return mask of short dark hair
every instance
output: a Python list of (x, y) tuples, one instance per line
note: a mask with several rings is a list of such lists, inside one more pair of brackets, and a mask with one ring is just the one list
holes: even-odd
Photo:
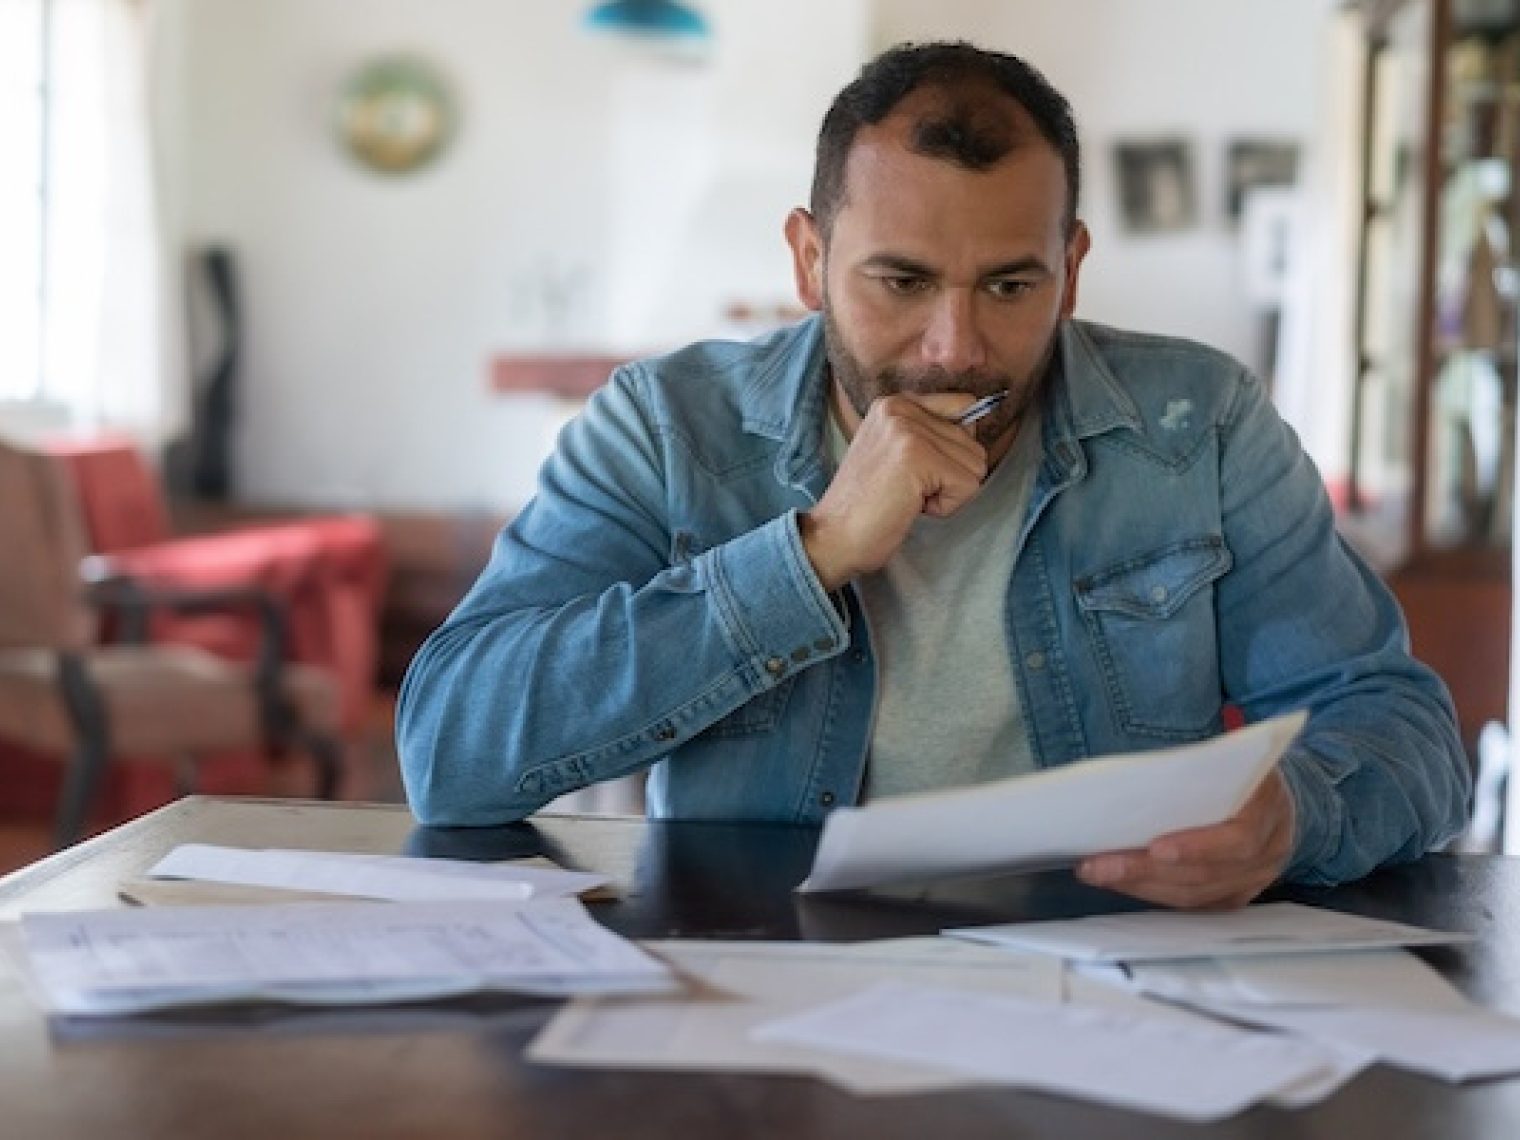
[[(1080, 148), (1072, 106), (1037, 70), (1016, 56), (982, 49), (963, 41), (918, 44), (904, 43), (891, 48), (866, 65), (858, 77), (838, 94), (824, 118), (818, 139), (810, 211), (826, 234), (846, 192), (845, 170), (849, 154), (860, 128), (881, 123), (909, 94), (922, 87), (938, 88), (948, 94), (972, 96), (991, 88), (1014, 100), (1029, 116), (1042, 137), (1057, 151), (1064, 165), (1067, 187), (1065, 227), (1069, 230), (1075, 221), (1080, 192)], [(1002, 125), (989, 123), (971, 98), (958, 99), (944, 112), (915, 125), (912, 147), (917, 153), (945, 159), (972, 170), (987, 170), (1022, 141)]]

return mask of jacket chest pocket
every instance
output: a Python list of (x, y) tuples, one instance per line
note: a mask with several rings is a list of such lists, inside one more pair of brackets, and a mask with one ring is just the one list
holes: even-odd
[(1217, 731), (1223, 698), (1219, 674), (1213, 583), (1232, 567), (1232, 556), (1221, 536), (1208, 536), (1181, 542), (1129, 559), (1072, 583), (1078, 607), (1083, 615), (1116, 720), (1125, 731), (1171, 739), (1193, 739)]

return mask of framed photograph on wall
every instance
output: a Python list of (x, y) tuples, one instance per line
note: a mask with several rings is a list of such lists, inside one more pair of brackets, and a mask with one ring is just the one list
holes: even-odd
[(1139, 234), (1172, 232), (1189, 228), (1197, 224), (1197, 195), (1194, 157), (1191, 143), (1181, 137), (1149, 140), (1130, 140), (1114, 143), (1113, 153), (1123, 221), (1127, 230)]
[(1291, 187), (1297, 182), (1300, 147), (1295, 141), (1279, 139), (1242, 139), (1229, 141), (1226, 156), (1226, 214), (1232, 224), (1240, 223), (1246, 194), (1255, 187)]

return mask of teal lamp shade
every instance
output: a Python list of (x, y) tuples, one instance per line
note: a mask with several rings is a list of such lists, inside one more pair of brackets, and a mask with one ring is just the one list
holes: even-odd
[(592, 30), (617, 34), (627, 34), (669, 39), (704, 40), (710, 35), (708, 21), (700, 12), (675, 0), (609, 0), (594, 7), (586, 16), (586, 24)]

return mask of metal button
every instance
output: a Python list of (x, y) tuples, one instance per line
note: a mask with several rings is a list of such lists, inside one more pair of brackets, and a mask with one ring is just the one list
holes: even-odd
[(767, 659), (764, 665), (765, 670), (774, 677), (780, 677), (786, 672), (787, 664), (783, 658), (774, 656)]
[(799, 647), (792, 652), (791, 657), (792, 661), (799, 663), (807, 661), (811, 655), (811, 651), (806, 647)]
[(658, 741), (668, 741), (673, 739), (678, 735), (676, 730), (672, 725), (664, 724), (653, 730), (652, 737)]
[(1041, 651), (1036, 650), (1027, 654), (1025, 658), (1025, 663), (1028, 669), (1036, 671), (1043, 669), (1046, 663), (1046, 655)]
[(1167, 588), (1163, 585), (1155, 585), (1150, 592), (1153, 601), (1158, 602), (1163, 602), (1167, 599), (1169, 592)]
[(827, 652), (835, 647), (835, 641), (831, 636), (817, 639), (813, 644), (813, 648), (820, 652)]
[(835, 794), (830, 791), (824, 791), (819, 798), (820, 805), (826, 808), (834, 805), (836, 801)]

